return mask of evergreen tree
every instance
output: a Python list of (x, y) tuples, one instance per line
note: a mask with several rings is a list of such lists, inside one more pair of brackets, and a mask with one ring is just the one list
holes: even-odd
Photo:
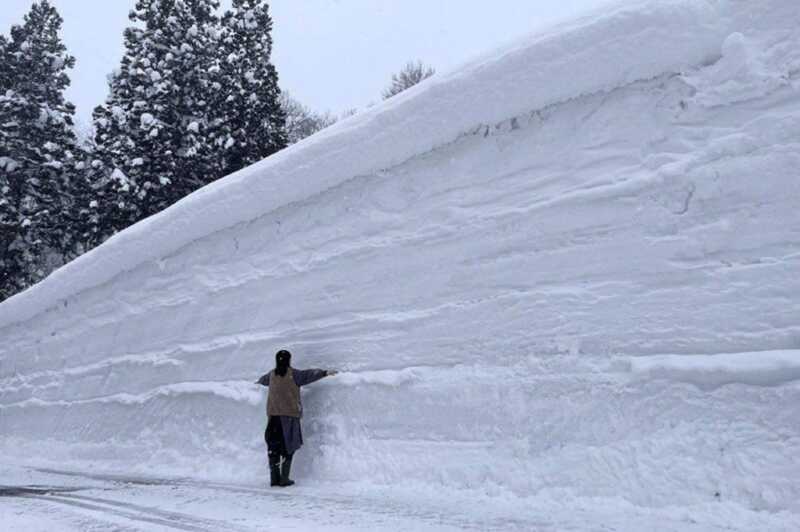
[(92, 154), (83, 147), (81, 153), (82, 160), (75, 163), (75, 173), (70, 182), (69, 192), (62, 197), (62, 216), (68, 225), (69, 230), (66, 236), (64, 258), (65, 262), (71, 260), (102, 243), (104, 238), (102, 234), (98, 200), (99, 192), (94, 184), (93, 174), (88, 163)]
[(119, 69), (110, 79), (110, 93), (105, 104), (96, 108), (94, 114), (96, 152), (91, 168), (97, 179), (96, 185), (101, 203), (103, 232), (109, 235), (165, 208), (184, 196), (218, 177), (218, 166), (209, 137), (209, 101), (219, 34), (219, 21), (215, 14), (218, 4), (217, 0), (138, 0), (129, 17), (133, 25), (124, 31), (125, 53)]
[(62, 20), (54, 7), (46, 0), (41, 0), (33, 4), (22, 25), (12, 26), (10, 39), (0, 38), (0, 298), (4, 298), (40, 279), (68, 254), (72, 239), (70, 235), (70, 209), (64, 209), (65, 198), (74, 192), (72, 179), (79, 151), (73, 130), (74, 106), (65, 100), (63, 93), (70, 82), (66, 70), (74, 66), (75, 59), (68, 54), (59, 36)]
[(217, 78), (213, 87), (217, 97), (213, 105), (214, 117), (213, 125), (215, 146), (222, 149), (220, 177), (229, 174), (264, 158), (284, 148), (288, 143), (286, 128), (286, 113), (281, 105), (277, 71), (270, 61), (272, 49), (272, 22), (267, 4), (261, 0), (233, 0), (232, 9), (224, 13), (218, 64), (214, 70)]

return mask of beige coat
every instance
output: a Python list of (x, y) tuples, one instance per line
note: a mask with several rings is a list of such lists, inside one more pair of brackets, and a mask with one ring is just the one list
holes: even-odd
[(300, 418), (302, 414), (302, 409), (300, 395), (300, 388), (295, 381), (292, 368), (288, 368), (286, 375), (282, 377), (276, 374), (274, 370), (270, 373), (269, 382), (269, 389), (267, 405), (267, 416), (284, 416)]

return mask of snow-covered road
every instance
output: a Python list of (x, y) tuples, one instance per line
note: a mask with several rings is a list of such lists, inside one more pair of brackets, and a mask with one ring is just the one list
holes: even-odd
[(487, 499), (479, 493), (472, 499), (467, 494), (428, 493), (424, 496), (401, 489), (350, 483), (340, 484), (326, 483), (285, 489), (264, 487), (257, 484), (208, 482), (186, 478), (163, 478), (135, 475), (93, 473), (70, 470), (36, 469), (0, 464), (0, 520), (6, 532), (95, 531), (195, 531), (200, 532), (274, 530), (329, 531), (424, 531), (489, 530), (545, 532), (582, 531), (640, 532), (644, 530), (684, 532), (741, 531), (795, 531), (800, 525), (799, 517), (750, 511), (733, 503), (721, 501), (708, 502), (686, 507), (642, 508), (614, 498), (568, 499), (560, 500), (532, 497), (517, 501)]
[[(469, 524), (458, 516), (447, 516), (443, 511), (438, 513), (369, 498), (334, 485), (312, 488), (299, 486), (288, 489), (269, 488), (257, 485), (219, 483), (181, 478), (161, 478), (133, 475), (85, 473), (71, 470), (23, 469), (16, 467), (1, 467), (4, 480), (0, 490), (0, 517), (6, 530), (106, 530), (110, 529), (135, 530), (243, 531), (254, 530), (458, 530)], [(7, 484), (12, 478), (18, 481), (14, 486)]]

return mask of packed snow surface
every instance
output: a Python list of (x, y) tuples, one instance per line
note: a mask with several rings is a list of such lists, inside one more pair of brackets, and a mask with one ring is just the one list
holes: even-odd
[[(625, 4), (539, 33), (398, 96), (198, 192), (126, 231), (0, 306), (0, 446), (5, 462), (79, 471), (100, 470), (164, 477), (210, 478), (253, 486), (264, 482), (264, 390), (252, 382), (273, 366), (275, 350), (289, 347), (297, 367), (339, 368), (343, 372), (304, 389), (306, 444), (295, 461), (299, 486), (333, 486), (356, 499), (369, 493), (425, 511), (434, 504), (462, 516), (456, 527), (540, 530), (800, 530), (800, 180), (800, 9), (795, 0), (660, 0)], [(237, 502), (205, 493), (221, 505)]]

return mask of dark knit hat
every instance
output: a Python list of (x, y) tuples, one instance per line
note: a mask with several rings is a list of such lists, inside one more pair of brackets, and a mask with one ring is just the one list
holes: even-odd
[(291, 358), (291, 354), (288, 350), (282, 349), (277, 352), (275, 357), (276, 359), (276, 373), (280, 376), (284, 376), (290, 366)]

